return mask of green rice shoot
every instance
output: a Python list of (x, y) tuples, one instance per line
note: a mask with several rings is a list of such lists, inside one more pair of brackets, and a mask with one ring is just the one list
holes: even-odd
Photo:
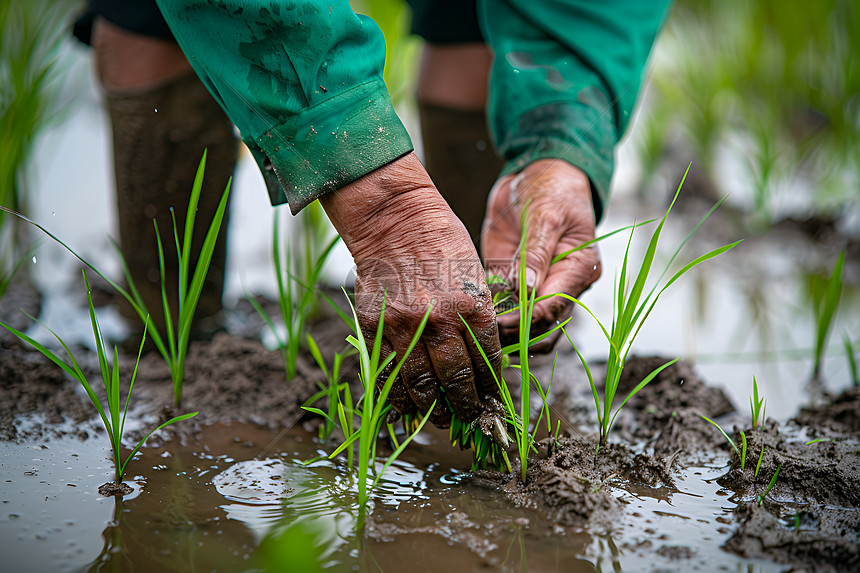
[(30, 344), (81, 384), (91, 402), (96, 409), (106, 429), (112, 450), (115, 472), (116, 483), (121, 484), (127, 465), (153, 433), (169, 425), (195, 416), (198, 412), (188, 413), (174, 417), (152, 430), (134, 446), (130, 454), (123, 460), (121, 451), (123, 434), (131, 397), (146, 336), (146, 327), (149, 321), (145, 321), (144, 331), (125, 401), (123, 408), (120, 397), (120, 372), (117, 346), (113, 347), (112, 366), (108, 363), (106, 346), (95, 311), (89, 282), (85, 270), (82, 271), (87, 293), (89, 314), (100, 366), (101, 379), (106, 395), (106, 405), (102, 402), (83, 373), (71, 350), (59, 335), (41, 322), (31, 317), (49, 331), (63, 348), (68, 358), (68, 362), (59, 357), (49, 349), (25, 334), (1, 323), (2, 326), (24, 341)]

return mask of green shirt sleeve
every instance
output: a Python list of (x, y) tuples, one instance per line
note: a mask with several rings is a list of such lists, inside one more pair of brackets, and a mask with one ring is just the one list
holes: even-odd
[(264, 175), (273, 205), (288, 202), (294, 214), (323, 194), (339, 188), (413, 150), (411, 140), (394, 111), (382, 75), (385, 51), (383, 34), (371, 19), (353, 13), (347, 0), (274, 2), (267, 0), (158, 0), (159, 8), (193, 68), (239, 130)]
[(591, 180), (596, 218), (601, 218), (614, 166), (614, 147), (624, 133), (637, 97), (645, 64), (669, 4), (666, 0), (479, 0), (479, 11), (483, 32), (495, 55), (490, 81), (488, 112), (492, 133), (499, 151), (507, 161), (503, 174), (517, 172), (536, 159), (554, 158), (563, 159), (583, 170)]

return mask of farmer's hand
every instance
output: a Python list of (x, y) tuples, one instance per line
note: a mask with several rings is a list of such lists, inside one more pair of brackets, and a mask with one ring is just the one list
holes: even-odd
[(501, 351), (492, 300), (477, 253), (463, 225), (440, 196), (420, 162), (413, 154), (409, 154), (322, 198), (321, 203), (355, 259), (357, 270), (355, 301), (362, 332), (371, 346), (385, 295), (383, 357), (393, 350), (397, 361), (403, 356), (428, 307), (432, 302), (432, 310), (421, 339), (410, 355), (389, 395), (390, 401), (400, 413), (426, 412), (435, 399), (436, 406), (430, 420), (439, 427), (447, 427), (450, 421), (446, 397), (459, 418), (467, 422), (494, 408), (500, 395), (492, 374), (460, 317), (467, 320), (498, 376), (501, 372)]
[[(554, 257), (595, 238), (595, 222), (589, 180), (581, 170), (562, 160), (539, 160), (529, 164), (520, 174), (501, 177), (491, 190), (482, 233), (482, 253), (489, 272), (500, 277), (516, 292), (519, 284), (519, 250), (522, 210), (527, 206), (527, 231), (526, 282), (530, 291), (536, 288), (536, 298), (547, 294), (564, 293), (577, 297), (599, 277), (601, 271), (599, 253), (594, 246), (573, 253), (555, 264), (550, 264)], [(548, 331), (571, 314), (573, 303), (561, 297), (554, 297), (535, 304), (530, 337)], [(517, 341), (519, 316), (516, 311), (499, 316), (500, 335), (505, 344)], [(562, 332), (558, 332), (531, 348), (537, 352), (549, 352)]]

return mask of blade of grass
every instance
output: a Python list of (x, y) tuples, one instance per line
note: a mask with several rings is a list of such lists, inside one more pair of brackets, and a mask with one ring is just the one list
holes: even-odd
[(94, 391), (89, 381), (82, 371), (68, 345), (51, 329), (36, 319), (31, 318), (49, 331), (56, 339), (68, 356), (69, 362), (64, 361), (44, 346), (25, 334), (2, 323), (0, 325), (31, 345), (66, 372), (82, 386), (102, 421), (110, 442), (117, 483), (121, 483), (129, 460), (137, 453), (152, 433), (173, 423), (187, 419), (197, 414), (197, 412), (177, 416), (158, 426), (137, 443), (128, 457), (123, 461), (121, 456), (122, 438), (132, 390), (137, 373), (144, 340), (143, 338), (124, 407), (121, 414), (119, 364), (117, 347), (113, 349), (113, 367), (111, 368), (107, 360), (105, 345), (93, 303), (89, 280), (85, 268), (82, 273), (87, 293), (88, 308), (95, 345), (98, 356), (101, 376), (106, 396), (105, 405)]
[(759, 505), (762, 505), (764, 498), (766, 498), (769, 493), (774, 486), (777, 480), (781, 467), (782, 466), (778, 466), (775, 472), (770, 481), (766, 490), (763, 495), (759, 496)]
[(754, 478), (757, 478), (762, 461), (765, 450), (765, 446), (763, 444), (760, 452), (754, 473)]
[(840, 300), (842, 289), (842, 273), (844, 262), (844, 251), (841, 251), (838, 257), (832, 273), (828, 281), (824, 297), (817, 310), (816, 317), (816, 334), (814, 360), (812, 379), (818, 379), (821, 374), (822, 359), (834, 316)]
[(740, 457), (741, 453), (736, 444), (722, 428), (715, 422), (706, 416), (702, 415), (701, 417), (706, 421), (710, 423), (717, 428), (720, 432), (726, 439), (729, 443), (734, 451), (735, 451)]
[(846, 356), (848, 363), (851, 381), (853, 386), (860, 386), (860, 376), (858, 376), (858, 371), (857, 362), (855, 358), (855, 351), (851, 340), (846, 333), (843, 337), (843, 345), (845, 349)]

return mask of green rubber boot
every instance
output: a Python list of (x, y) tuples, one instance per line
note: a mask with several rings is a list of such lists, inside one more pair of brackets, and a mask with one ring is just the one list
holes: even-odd
[[(164, 249), (167, 291), (174, 322), (178, 313), (177, 289), (179, 268), (173, 235), (173, 208), (181, 241), (188, 203), (198, 165), (205, 149), (208, 149), (204, 181), (196, 218), (190, 267), (192, 274), (209, 225), (213, 218), (225, 187), (234, 170), (238, 149), (238, 141), (231, 122), (195, 75), (189, 74), (157, 88), (133, 94), (107, 94), (107, 100), (112, 128), (120, 246), (135, 284), (152, 314), (151, 319), (162, 335), (166, 335), (162, 306), (158, 250), (153, 221), (157, 220)], [(204, 337), (207, 331), (214, 331), (222, 305), (226, 252), (226, 217), (225, 217), (195, 317), (195, 334)], [(139, 316), (127, 305), (121, 312), (140, 328)]]

